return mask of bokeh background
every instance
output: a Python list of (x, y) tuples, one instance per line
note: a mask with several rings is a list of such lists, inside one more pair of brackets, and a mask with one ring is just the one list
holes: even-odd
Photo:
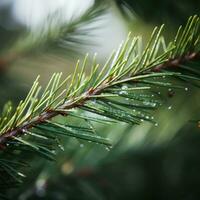
[[(123, 199), (198, 199), (198, 186), (200, 182), (199, 170), (200, 166), (200, 138), (198, 125), (200, 104), (200, 94), (198, 89), (188, 84), (183, 90), (165, 89), (160, 89), (164, 100), (163, 106), (153, 114), (158, 124), (143, 123), (139, 126), (134, 127), (123, 124), (107, 125), (96, 125), (100, 133), (109, 137), (113, 142), (113, 149), (109, 150), (99, 145), (87, 143), (82, 143), (70, 139), (61, 142), (63, 147), (54, 164), (42, 159), (32, 160), (33, 172), (19, 190), (12, 193), (20, 200), (29, 199), (85, 199), (90, 200)], [(0, 0), (0, 110), (8, 100), (12, 100), (16, 105), (26, 95), (37, 75), (41, 75), (41, 84), (45, 86), (53, 72), (62, 72), (67, 75), (73, 72), (77, 59), (83, 59), (84, 54), (89, 53), (91, 58), (97, 52), (97, 61), (102, 65), (116, 47), (125, 39), (130, 30), (133, 35), (142, 35), (145, 42), (149, 36), (152, 30), (157, 25), (166, 24), (164, 35), (167, 41), (174, 37), (178, 26), (185, 23), (189, 15), (199, 14), (200, 4), (199, 0), (181, 0), (177, 1), (169, 0), (141, 0), (137, 1), (131, 0), (110, 0), (104, 1), (79, 0)], [(100, 5), (104, 7), (104, 11), (96, 19), (77, 28), (78, 33), (72, 46), (68, 39), (64, 47), (47, 45), (45, 48), (35, 45), (33, 38), (28, 35), (36, 35), (37, 40), (44, 40), (42, 33), (48, 30), (49, 24), (53, 23), (57, 25), (55, 29), (59, 31), (63, 23), (69, 24), (79, 18), (90, 8), (94, 9)], [(86, 27), (88, 36), (84, 34), (83, 41), (79, 41), (82, 31)], [(86, 70), (90, 70), (89, 64)]]

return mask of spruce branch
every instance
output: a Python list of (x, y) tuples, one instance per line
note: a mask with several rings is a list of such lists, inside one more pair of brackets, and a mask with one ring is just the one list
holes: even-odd
[[(200, 55), (200, 24), (198, 15), (189, 18), (188, 22), (184, 28), (180, 27), (174, 40), (170, 42), (166, 45), (161, 34), (163, 26), (154, 29), (149, 41), (141, 53), (140, 49), (142, 42), (140, 37), (133, 38), (129, 35), (126, 41), (122, 43), (117, 51), (113, 53), (104, 66), (102, 68), (96, 63), (95, 56), (91, 68), (91, 73), (86, 77), (84, 73), (88, 59), (87, 54), (82, 64), (78, 61), (73, 75), (61, 80), (62, 73), (54, 73), (45, 89), (41, 93), (41, 87), (37, 78), (32, 87), (25, 100), (21, 101), (14, 111), (10, 103), (6, 105), (0, 121), (0, 147), (4, 152), (11, 147), (14, 149), (20, 146), (28, 148), (43, 155), (48, 158), (52, 159), (54, 155), (51, 148), (40, 145), (50, 138), (68, 136), (83, 140), (90, 141), (109, 146), (111, 145), (109, 139), (97, 135), (93, 128), (88, 123), (88, 121), (114, 121), (120, 121), (132, 124), (139, 124), (145, 120), (156, 124), (150, 111), (157, 109), (160, 104), (160, 96), (153, 94), (155, 87), (178, 88), (184, 87), (179, 85), (174, 85), (170, 78), (180, 79), (195, 84), (199, 84), (199, 68), (194, 69), (187, 63), (199, 61)], [(77, 120), (81, 119), (85, 122), (85, 126), (75, 125), (69, 121), (65, 123), (60, 123), (55, 119), (57, 116), (72, 117)], [(40, 142), (33, 143), (31, 138), (36, 137)], [(95, 114), (95, 117), (91, 117), (89, 113)], [(30, 135), (28, 140), (23, 136)]]
[(49, 16), (44, 24), (38, 27), (37, 31), (26, 31), (10, 46), (3, 53), (0, 57), (0, 69), (4, 69), (8, 65), (12, 63), (16, 60), (31, 54), (45, 53), (48, 52), (59, 53), (68, 51), (68, 55), (80, 53), (83, 47), (94, 44), (90, 40), (92, 34), (92, 30), (96, 28), (95, 22), (101, 20), (102, 16), (106, 13), (107, 7), (103, 2), (95, 2), (92, 7), (89, 8), (85, 13), (80, 16), (75, 18), (73, 17), (68, 21), (65, 20), (64, 22), (58, 11), (57, 11)]
[[(183, 63), (195, 60), (199, 58), (199, 49), (195, 49), (199, 46), (199, 18), (196, 16), (189, 18), (187, 25), (180, 35), (180, 28), (175, 40), (175, 41), (169, 43), (168, 48), (158, 57), (157, 52), (160, 47), (160, 36), (163, 25), (157, 32), (157, 28), (155, 28), (149, 42), (141, 55), (137, 55), (132, 59), (130, 64), (126, 65), (130, 60), (131, 52), (137, 51), (137, 46), (139, 42), (138, 38), (134, 38), (130, 47), (127, 46), (130, 41), (130, 37), (121, 45), (119, 49), (114, 55), (111, 66), (105, 65), (104, 67), (97, 77), (95, 82), (91, 84), (91, 80), (99, 68), (99, 65), (94, 65), (90, 75), (88, 78), (83, 79), (84, 71), (87, 60), (87, 55), (83, 63), (81, 72), (77, 76), (77, 83), (75, 83), (76, 69), (66, 96), (62, 99), (67, 90), (63, 90), (58, 95), (58, 92), (65, 84), (70, 77), (68, 77), (60, 84), (61, 73), (53, 75), (40, 99), (39, 100), (38, 93), (40, 92), (41, 86), (39, 86), (38, 77), (36, 80), (26, 99), (21, 101), (12, 117), (9, 119), (11, 107), (8, 108), (6, 116), (1, 119), (1, 129), (0, 144), (4, 143), (11, 138), (19, 136), (25, 131), (39, 124), (43, 123), (59, 114), (68, 115), (67, 111), (70, 109), (77, 108), (84, 106), (85, 102), (93, 99), (110, 97), (114, 97), (116, 96), (103, 94), (105, 90), (107, 90), (114, 86), (127, 83), (140, 81), (147, 78), (154, 77), (169, 76), (186, 77), (186, 75), (174, 72), (161, 72), (162, 70), (174, 67), (178, 67)], [(104, 77), (102, 75), (105, 70), (109, 70)], [(79, 60), (77, 63), (77, 69), (79, 66)], [(140, 87), (136, 87), (135, 89), (143, 89)], [(56, 106), (53, 104), (59, 100)], [(188, 78), (198, 79), (199, 78), (189, 77)], [(129, 89), (134, 90), (134, 87)], [(37, 111), (40, 111), (38, 115)]]

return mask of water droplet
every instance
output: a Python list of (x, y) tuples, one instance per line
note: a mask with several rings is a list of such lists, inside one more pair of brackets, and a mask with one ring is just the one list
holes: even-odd
[(127, 92), (125, 91), (120, 91), (119, 94), (127, 94)]
[(22, 129), (23, 134), (25, 132), (27, 131), (24, 129)]
[(168, 110), (171, 110), (172, 108), (172, 106), (170, 106), (169, 105)]
[(128, 88), (126, 85), (123, 85), (122, 88), (122, 90), (124, 90)]
[(64, 150), (64, 146), (60, 144), (58, 146), (63, 152)]
[(128, 87), (125, 85), (124, 85), (120, 88), (123, 90), (118, 93), (120, 94), (128, 94), (127, 91), (125, 91)]
[(155, 107), (156, 105), (156, 103), (155, 103), (144, 101), (143, 104), (147, 106), (150, 106)]
[(108, 151), (110, 151), (110, 148), (108, 147), (104, 148)]
[(185, 90), (186, 91), (190, 90), (186, 87)]
[(158, 125), (158, 123), (155, 123), (156, 128)]
[(80, 144), (80, 147), (83, 148), (84, 146), (84, 144)]

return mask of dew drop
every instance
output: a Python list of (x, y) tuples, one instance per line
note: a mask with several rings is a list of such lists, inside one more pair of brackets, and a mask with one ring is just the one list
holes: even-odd
[(122, 88), (122, 90), (124, 90), (128, 88), (126, 85), (123, 85)]
[(170, 106), (169, 105), (168, 110), (171, 110), (172, 108), (172, 106)]
[(110, 151), (110, 148), (108, 147), (104, 148), (108, 151)]
[(80, 144), (80, 147), (83, 148), (84, 146), (84, 144)]
[(54, 150), (50, 151), (54, 154), (57, 152)]
[(152, 104), (154, 108), (157, 104), (155, 103), (154, 103)]
[(27, 131), (24, 129), (22, 129), (23, 134), (25, 132)]
[(125, 91), (128, 87), (125, 85), (124, 85), (120, 88), (123, 90), (118, 93), (120, 94), (128, 94), (127, 91)]
[(63, 152), (64, 150), (64, 149), (63, 145), (59, 144), (58, 146)]
[(158, 123), (155, 123), (156, 128), (158, 125)]
[(155, 107), (156, 105), (156, 103), (155, 103), (144, 101), (143, 104), (147, 106), (150, 106)]
[(186, 91), (190, 90), (186, 87), (185, 90)]
[(120, 91), (119, 94), (127, 94), (127, 92), (125, 91)]

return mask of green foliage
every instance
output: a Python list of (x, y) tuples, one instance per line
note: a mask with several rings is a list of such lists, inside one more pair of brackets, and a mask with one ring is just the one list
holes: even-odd
[(104, 1), (100, 2), (95, 1), (94, 5), (88, 9), (85, 13), (75, 18), (74, 19), (73, 15), (69, 21), (63, 21), (61, 16), (59, 14), (59, 10), (49, 16), (46, 22), (37, 29), (37, 31), (26, 31), (13, 43), (9, 46), (3, 51), (1, 57), (6, 60), (4, 61), (9, 63), (18, 58), (23, 56), (36, 54), (43, 53), (61, 53), (65, 52), (69, 56), (72, 54), (78, 53), (80, 54), (84, 47), (93, 43), (90, 40), (92, 30), (98, 27), (94, 23), (99, 20), (100, 20), (107, 10), (107, 6), (105, 5)]
[[(185, 27), (180, 27), (174, 40), (166, 43), (162, 35), (163, 26), (154, 29), (147, 45), (144, 48), (140, 37), (133, 38), (129, 35), (126, 41), (122, 43), (117, 51), (114, 51), (103, 67), (96, 63), (95, 55), (91, 67), (91, 73), (86, 77), (85, 70), (88, 60), (87, 54), (82, 64), (78, 61), (73, 75), (66, 78), (62, 79), (62, 73), (54, 73), (47, 86), (42, 90), (37, 78), (28, 94), (26, 98), (20, 102), (15, 110), (10, 103), (6, 104), (0, 120), (0, 130), (1, 166), (2, 176), (6, 175), (6, 180), (1, 179), (1, 185), (8, 185), (13, 187), (13, 180), (19, 182), (24, 175), (17, 170), (24, 167), (22, 154), (29, 152), (33, 152), (51, 160), (53, 160), (58, 147), (62, 148), (60, 142), (65, 137), (73, 137), (79, 140), (98, 143), (110, 148), (111, 143), (108, 139), (98, 135), (97, 131), (93, 125), (93, 122), (107, 123), (122, 122), (134, 125), (145, 121), (156, 124), (154, 120), (152, 111), (158, 109), (162, 101), (161, 95), (157, 92), (161, 87), (182, 89), (186, 86), (179, 84), (174, 85), (173, 79), (181, 80), (183, 83), (187, 82), (199, 86), (199, 67), (191, 67), (190, 62), (194, 62), (199, 60), (200, 52), (200, 24), (198, 16), (190, 17)], [(15, 157), (16, 161), (10, 159)]]

